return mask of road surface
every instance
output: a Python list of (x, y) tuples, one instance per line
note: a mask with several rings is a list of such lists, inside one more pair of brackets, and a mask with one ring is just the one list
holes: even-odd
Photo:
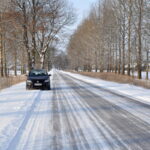
[(127, 97), (88, 83), (76, 79), (63, 73), (63, 72), (54, 71), (52, 79), (52, 90), (50, 91), (31, 90), (27, 91), (25, 89), (25, 82), (4, 90), (0, 92), (0, 150), (150, 150), (150, 105), (144, 104)]

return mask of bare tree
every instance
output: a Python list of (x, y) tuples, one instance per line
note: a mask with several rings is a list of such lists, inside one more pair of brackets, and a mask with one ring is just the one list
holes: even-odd
[(28, 58), (29, 70), (35, 67), (36, 59), (40, 59), (41, 68), (44, 68), (45, 56), (46, 58), (47, 51), (51, 44), (59, 40), (58, 35), (64, 28), (65, 27), (73, 23), (74, 19), (74, 15), (73, 13), (67, 4), (64, 0), (43, 0), (45, 1), (39, 0), (31, 0), (27, 1), (23, 0), (13, 0), (13, 2), (17, 8), (16, 7), (16, 12), (19, 8), (19, 12), (22, 18), (23, 18), (21, 23), (23, 27), (24, 33), (23, 40), (24, 38), (24, 44), (26, 48), (28, 54)]
[[(150, 5), (148, 1), (144, 0), (130, 0), (126, 1), (122, 0), (103, 0), (102, 2), (98, 2), (96, 6), (91, 8), (91, 12), (87, 18), (83, 21), (76, 31), (72, 36), (68, 48), (68, 53), (71, 66), (70, 67), (74, 69), (77, 68), (84, 68), (87, 64), (96, 71), (101, 70), (99, 71), (107, 70), (107, 72), (113, 72), (121, 74), (126, 74), (126, 70), (129, 77), (131, 74), (131, 68), (132, 70), (132, 76), (135, 70), (138, 72), (138, 76), (139, 80), (142, 76), (141, 75), (142, 69), (144, 70), (145, 61), (147, 66), (149, 65), (149, 56), (148, 58), (149, 52), (150, 41), (149, 30), (150, 32), (149, 24), (150, 14), (149, 16)], [(148, 73), (148, 66), (147, 68), (147, 75)]]

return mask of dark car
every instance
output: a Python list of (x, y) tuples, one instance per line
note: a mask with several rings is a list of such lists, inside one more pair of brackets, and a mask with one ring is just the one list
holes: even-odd
[(48, 74), (46, 70), (42, 69), (33, 69), (35, 70), (31, 70), (27, 76), (26, 87), (26, 89), (36, 88), (36, 87), (49, 90), (51, 89), (50, 84), (50, 76), (52, 76)]

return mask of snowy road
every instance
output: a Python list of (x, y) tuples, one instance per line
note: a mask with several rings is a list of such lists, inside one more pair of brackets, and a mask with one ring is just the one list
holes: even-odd
[(25, 91), (25, 82), (4, 90), (0, 92), (0, 150), (150, 150), (150, 105), (134, 100), (98, 86), (87, 83), (60, 72), (54, 71), (52, 78), (52, 91), (43, 91), (37, 90)]

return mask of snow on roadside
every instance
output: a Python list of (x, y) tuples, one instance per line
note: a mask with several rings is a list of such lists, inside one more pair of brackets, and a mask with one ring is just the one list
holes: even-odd
[(119, 94), (124, 95), (139, 101), (142, 102), (143, 102), (150, 105), (150, 90), (148, 89), (147, 89), (133, 85), (129, 84), (124, 84), (113, 82), (103, 80), (95, 78), (89, 77), (83, 75), (67, 72), (61, 71), (65, 74), (70, 75), (70, 76), (83, 81), (93, 84), (97, 86), (99, 86), (105, 89), (108, 89), (116, 93), (121, 93)]
[(25, 82), (18, 84), (8, 88), (4, 89), (0, 91), (0, 120), (1, 118), (0, 127), (0, 150), (5, 149), (13, 137), (17, 131), (19, 127), (24, 119), (25, 116), (32, 104), (34, 100), (34, 99), (38, 93), (38, 91), (28, 91), (28, 93), (25, 89)]
[[(142, 79), (145, 80), (146, 78), (146, 72), (142, 72)], [(139, 73), (135, 72), (132, 74), (132, 73), (130, 74), (136, 77), (139, 75), (137, 74)], [(148, 77), (150, 80), (150, 72), (148, 72)]]
[[(17, 84), (5, 89), (1, 90), (0, 91), (0, 144), (0, 150), (5, 150), (5, 149), (9, 150), (16, 149), (19, 147), (19, 150), (23, 148), (22, 147), (26, 145), (26, 147), (32, 145), (33, 149), (37, 144), (36, 142), (34, 146), (34, 143), (36, 139), (40, 139), (40, 142), (38, 142), (39, 150), (44, 149), (42, 146), (46, 146), (42, 142), (44, 142), (43, 137), (47, 138), (49, 136), (46, 136), (47, 132), (45, 134), (45, 130), (49, 127), (49, 119), (47, 119), (47, 116), (49, 112), (49, 101), (51, 98), (52, 94), (53, 93), (48, 91), (32, 90), (26, 90), (25, 82), (22, 83), (18, 84)], [(33, 128), (34, 126), (34, 132), (29, 133), (32, 127)], [(49, 72), (53, 75), (53, 70)], [(29, 136), (30, 134), (30, 141), (28, 140)], [(17, 145), (20, 141), (21, 145)], [(41, 122), (42, 124), (44, 126), (41, 126)], [(40, 114), (39, 116), (36, 114)], [(21, 138), (24, 137), (26, 138)], [(27, 141), (22, 141), (25, 140)]]
[[(5, 89), (1, 90), (0, 91), (0, 121), (0, 150), (12, 150), (12, 146), (14, 150), (18, 148), (20, 150), (23, 146), (27, 147), (30, 146), (34, 148), (35, 150), (35, 146), (39, 145), (39, 150), (44, 149), (43, 147), (46, 146), (47, 143), (44, 144), (44, 138), (48, 138), (47, 128), (49, 128), (49, 119), (47, 119), (47, 115), (49, 115), (49, 101), (51, 98), (52, 94), (53, 93), (48, 91), (32, 90), (26, 90), (25, 82), (19, 84), (17, 84)], [(38, 139), (40, 139), (40, 142), (34, 144), (34, 142)], [(30, 133), (30, 132), (33, 127), (34, 127), (34, 131)], [(30, 142), (28, 139), (30, 134)], [(53, 74), (53, 71), (50, 71), (51, 74)]]

